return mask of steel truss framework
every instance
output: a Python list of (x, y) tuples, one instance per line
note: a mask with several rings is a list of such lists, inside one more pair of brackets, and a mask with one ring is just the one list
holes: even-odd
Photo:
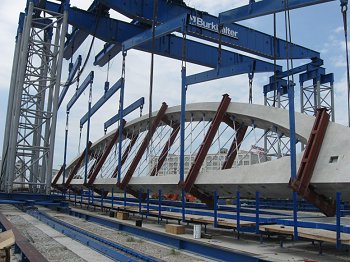
[[(326, 74), (325, 69), (317, 65), (315, 68), (299, 75), (300, 87), (300, 107), (301, 112), (315, 117), (318, 109), (323, 108), (327, 109), (331, 117), (331, 121), (335, 122), (334, 97), (334, 73)], [(267, 106), (271, 106), (279, 108), (288, 109), (289, 103), (287, 85), (287, 81), (283, 80), (278, 80), (269, 84), (264, 87), (264, 92), (265, 98), (263, 103)], [(290, 153), (289, 145), (290, 143), (289, 139), (285, 137), (283, 133), (277, 133), (272, 130), (266, 133), (264, 148), (266, 155), (275, 158), (279, 158)], [(309, 83), (312, 82), (311, 86), (304, 83)], [(304, 149), (303, 143), (300, 148)], [(271, 77), (271, 80), (276, 77)]]
[[(264, 140), (264, 151), (267, 160), (269, 156), (271, 159), (280, 158), (290, 154), (290, 150), (289, 145), (290, 141), (282, 132), (277, 132), (277, 128), (273, 128), (267, 131)], [(275, 92), (265, 93), (264, 104), (266, 106), (280, 108), (288, 110), (289, 102), (288, 95), (286, 92), (287, 86), (281, 86)]]
[(63, 55), (63, 51), (67, 27), (68, 14), (66, 9), (63, 13), (48, 11), (35, 6), (33, 2), (29, 2), (24, 20), (23, 33), (17, 38), (15, 60), (19, 62), (13, 66), (7, 121), (7, 131), (5, 135), (4, 154), (1, 176), (1, 187), (5, 192), (22, 191), (27, 191), (35, 193), (49, 193), (51, 187), (52, 169), (56, 124)]
[[(335, 122), (334, 99), (334, 74), (325, 74), (325, 68), (320, 68), (313, 71), (306, 73), (300, 75), (300, 94), (301, 112), (309, 115), (316, 116), (318, 108), (326, 108), (331, 116), (331, 121)], [(307, 84), (311, 82), (311, 84)]]

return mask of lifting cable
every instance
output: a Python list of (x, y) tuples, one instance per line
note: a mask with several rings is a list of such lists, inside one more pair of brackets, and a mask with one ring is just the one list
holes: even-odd
[[(108, 92), (109, 86), (109, 79), (110, 63), (111, 56), (109, 53), (108, 57), (107, 72), (106, 79), (104, 87), (104, 92), (106, 95), (107, 90)], [(104, 135), (108, 134), (107, 133), (107, 128), (104, 128)]]
[[(158, 2), (158, 0), (154, 0), (153, 11), (152, 31), (152, 45), (151, 58), (150, 77), (149, 96), (149, 110), (148, 129), (150, 133), (151, 127), (151, 121), (153, 93), (153, 86), (154, 66), (154, 61), (155, 41), (155, 29), (157, 22)], [(147, 146), (147, 152), (146, 156), (148, 155), (149, 151), (149, 146)], [(148, 143), (152, 139), (150, 135), (148, 138), (149, 139)]]
[(83, 126), (80, 126), (79, 138), (78, 147), (78, 153), (79, 155), (81, 151), (80, 150), (81, 143), (82, 131)]
[(90, 135), (90, 122), (91, 114), (92, 96), (92, 83), (90, 83), (89, 93), (88, 104), (88, 113), (87, 130), (86, 141), (85, 158), (85, 167), (84, 184), (88, 183), (87, 182), (87, 178), (88, 174), (87, 175), (88, 167), (89, 149), (88, 150)]
[[(126, 65), (126, 61), (127, 51), (122, 50), (122, 68), (121, 77), (123, 80), (123, 85), (125, 85), (125, 77)], [(120, 128), (122, 124), (123, 118), (121, 115), (122, 109), (122, 100), (123, 98), (121, 93), (119, 104), (119, 108), (118, 112), (119, 116), (118, 129)], [(124, 88), (125, 88), (125, 86), (121, 87)], [(118, 141), (121, 142), (123, 141)]]
[(110, 63), (111, 55), (109, 54), (108, 58), (107, 71), (106, 80), (104, 88), (104, 92), (106, 93), (108, 91), (109, 87), (109, 79)]
[[(96, 12), (96, 16), (95, 14), (96, 22), (94, 32), (92, 35), (92, 39), (90, 44), (87, 56), (83, 64), (83, 65), (75, 78), (69, 83), (70, 85), (73, 84), (78, 81), (79, 78), (83, 72), (87, 64), (90, 57), (93, 46), (95, 41), (96, 35), (96, 34), (98, 27), (100, 19), (101, 16)], [(73, 47), (75, 46), (72, 46), (72, 53), (73, 51)], [(62, 87), (65, 84), (61, 84)]]
[[(66, 173), (66, 166), (67, 148), (68, 141), (69, 123), (69, 117), (70, 109), (67, 108), (66, 115), (65, 135), (64, 154), (63, 171), (63, 184), (65, 183)], [(79, 65), (78, 72), (78, 76), (76, 84), (76, 90), (78, 90), (79, 86), (79, 75), (80, 67)], [(73, 58), (73, 56), (72, 56), (70, 65), (68, 66), (70, 67), (69, 72), (71, 72), (73, 64), (72, 62)], [(80, 146), (79, 144), (79, 146), (80, 149)], [(79, 143), (80, 144), (80, 141)]]
[(217, 70), (219, 70), (221, 65), (222, 59), (221, 61), (222, 57), (222, 30), (224, 26), (224, 25), (220, 23), (219, 26), (219, 33), (218, 37), (219, 35), (218, 43), (219, 41), (218, 46), (218, 61)]
[(254, 60), (252, 66), (251, 72), (249, 74), (248, 72), (249, 84), (249, 103), (252, 104), (253, 98), (253, 81), (256, 65), (256, 60)]
[[(187, 30), (185, 28), (184, 34), (183, 32), (182, 43), (182, 69), (185, 69), (186, 67), (186, 46), (187, 36), (185, 31)], [(186, 88), (187, 90), (187, 85)]]
[(290, 56), (291, 47), (293, 46), (289, 45), (292, 43), (291, 22), (290, 17), (290, 12), (288, 8), (288, 0), (286, 0), (285, 3), (285, 22), (286, 42), (287, 42), (286, 49), (286, 54), (288, 78), (288, 86), (290, 82), (290, 76), (292, 80), (292, 83), (294, 83), (294, 75), (293, 73), (291, 74), (290, 70), (293, 70), (294, 66), (293, 65), (293, 60)]
[(346, 55), (347, 73), (347, 82), (348, 104), (348, 125), (350, 128), (350, 71), (349, 62), (348, 43), (347, 22), (347, 21), (348, 1), (346, 0), (341, 0), (341, 11), (343, 16), (344, 32), (345, 39)]

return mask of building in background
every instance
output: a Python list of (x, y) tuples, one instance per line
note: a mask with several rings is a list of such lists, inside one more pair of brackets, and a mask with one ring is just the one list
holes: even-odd
[[(235, 168), (242, 166), (247, 166), (257, 164), (263, 162), (269, 161), (272, 159), (266, 156), (263, 152), (255, 148), (251, 148), (253, 149), (249, 151), (243, 150), (239, 150), (236, 158), (232, 167)], [(204, 173), (221, 169), (227, 155), (228, 149), (222, 147), (221, 151), (214, 154), (207, 154), (204, 162), (200, 170), (200, 173)], [(169, 154), (163, 165), (159, 171), (158, 170), (158, 175), (172, 175), (179, 174), (179, 170), (180, 156), (173, 154)], [(195, 159), (196, 155), (185, 155), (185, 175), (190, 171), (191, 166)], [(149, 167), (152, 168), (156, 165), (159, 159), (159, 156), (150, 156), (150, 163)]]

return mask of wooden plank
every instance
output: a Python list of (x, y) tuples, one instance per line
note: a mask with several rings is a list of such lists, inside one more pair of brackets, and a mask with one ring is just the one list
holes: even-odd
[(15, 244), (15, 237), (13, 232), (12, 229), (11, 229), (4, 232), (0, 233), (0, 249), (2, 249), (10, 247)]
[[(322, 229), (306, 228), (302, 228), (298, 227), (298, 233), (299, 237), (317, 241), (322, 241), (330, 243), (336, 243), (336, 232), (334, 231), (326, 230)], [(292, 226), (274, 225), (263, 225), (265, 226), (260, 226), (260, 230), (262, 231), (289, 235), (294, 235), (294, 229)], [(350, 234), (345, 233), (341, 233), (341, 240), (343, 244), (345, 244), (349, 245), (350, 243)]]
[[(193, 222), (205, 224), (214, 224), (214, 218), (212, 217), (206, 216), (192, 215), (186, 214), (186, 219), (191, 221)], [(237, 228), (237, 224), (235, 220), (227, 219), (219, 219), (218, 221), (218, 225), (227, 227), (236, 228)], [(161, 215), (165, 218), (180, 219), (181, 221), (182, 217), (181, 214), (170, 212), (162, 211)], [(246, 227), (255, 226), (256, 222), (246, 221), (240, 221), (240, 227)], [(150, 211), (150, 214), (154, 215), (158, 215), (158, 211)]]

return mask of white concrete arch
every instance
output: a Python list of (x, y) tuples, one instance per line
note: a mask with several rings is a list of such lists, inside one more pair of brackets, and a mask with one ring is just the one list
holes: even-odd
[[(216, 171), (199, 175), (195, 184), (198, 188), (210, 194), (216, 191), (222, 196), (234, 196), (238, 189), (243, 197), (254, 197), (257, 190), (263, 197), (280, 198), (288, 198), (292, 195), (288, 185), (290, 174), (290, 160), (288, 156), (280, 159), (255, 165)], [(350, 153), (348, 149), (350, 145), (350, 131), (348, 127), (333, 123), (329, 123), (325, 138), (318, 159), (311, 182), (318, 192), (330, 198), (334, 197), (337, 191), (342, 191), (344, 200), (350, 200), (350, 190), (345, 190), (350, 184)], [(264, 106), (239, 103), (231, 103), (227, 111), (238, 122), (248, 125), (255, 124), (258, 128), (267, 129), (276, 128), (287, 136), (289, 135), (289, 115), (287, 110)], [(134, 190), (142, 190), (149, 189), (155, 192), (161, 188), (164, 193), (178, 193), (178, 176), (171, 176), (143, 177), (133, 177), (129, 184)], [(186, 120), (192, 119), (197, 121), (204, 116), (209, 119), (213, 117), (220, 103), (192, 103), (186, 106)], [(308, 140), (315, 118), (299, 113), (295, 114), (297, 139), (304, 143)], [(148, 114), (125, 124), (125, 130), (137, 129), (144, 132), (148, 126)], [(94, 184), (96, 188), (110, 191), (113, 186), (117, 192), (116, 179), (106, 178), (96, 180)], [(180, 106), (167, 108), (166, 115), (170, 120), (180, 120)], [(115, 131), (114, 130), (97, 141), (92, 145), (92, 151), (108, 142)], [(80, 179), (73, 179), (72, 186), (80, 188), (84, 182)], [(67, 174), (75, 163), (76, 158), (68, 167)], [(331, 157), (338, 157), (336, 162), (330, 163)], [(297, 159), (298, 167), (302, 154), (298, 154)], [(157, 112), (151, 113), (154, 117)], [(62, 178), (58, 183), (62, 183)]]

